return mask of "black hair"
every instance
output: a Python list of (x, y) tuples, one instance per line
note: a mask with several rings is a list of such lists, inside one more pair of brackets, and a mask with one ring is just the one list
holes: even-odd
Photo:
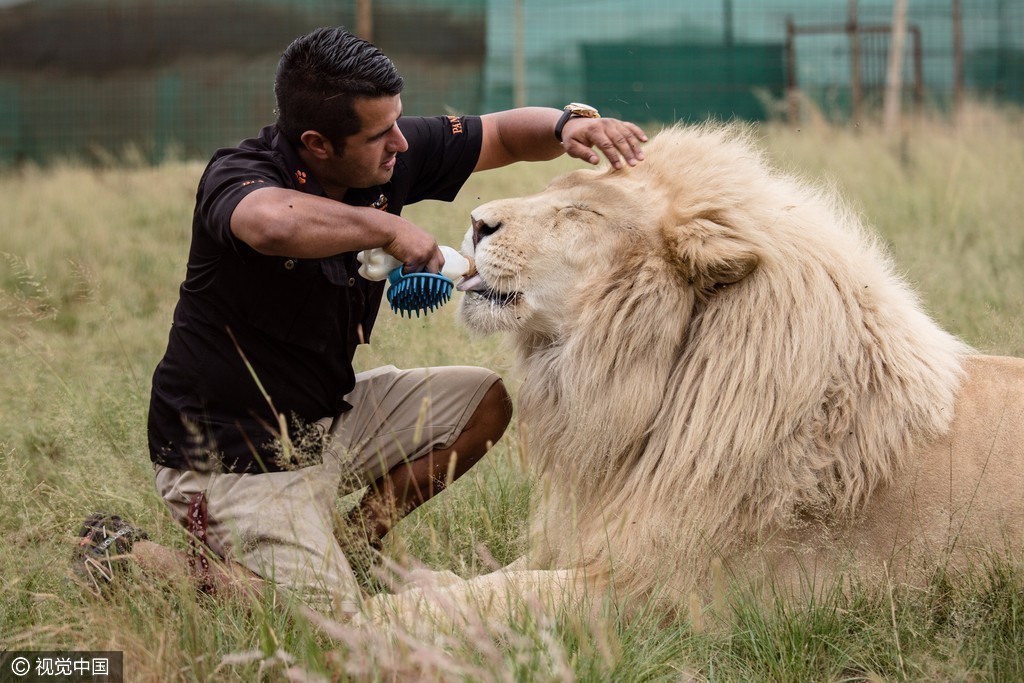
[(274, 88), (277, 106), (277, 128), (294, 145), (301, 146), (301, 134), (308, 130), (315, 130), (330, 140), (340, 154), (346, 137), (360, 131), (362, 123), (354, 109), (354, 100), (358, 97), (376, 98), (401, 94), (404, 83), (393, 63), (375, 46), (340, 27), (332, 28), (319, 28), (294, 40), (285, 50), (277, 66)]

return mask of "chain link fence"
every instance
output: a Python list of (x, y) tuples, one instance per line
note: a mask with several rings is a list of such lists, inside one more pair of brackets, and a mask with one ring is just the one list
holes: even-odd
[[(524, 104), (559, 106), (568, 101), (586, 101), (608, 113), (643, 122), (806, 115), (794, 102), (840, 122), (869, 115), (879, 107), (892, 42), (893, 0), (405, 0), (0, 0), (0, 165), (74, 157), (106, 163), (127, 157), (156, 162), (169, 156), (206, 158), (218, 146), (233, 144), (274, 119), (272, 81), (277, 58), (292, 38), (317, 26), (344, 25), (371, 38), (393, 59), (408, 82), (402, 99), (409, 114), (482, 113)], [(1024, 0), (910, 0), (902, 52), (903, 96), (909, 106), (945, 111), (963, 97), (1024, 106)]]

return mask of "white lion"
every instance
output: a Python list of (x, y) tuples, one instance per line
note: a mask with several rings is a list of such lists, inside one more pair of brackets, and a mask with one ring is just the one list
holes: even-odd
[(510, 568), (480, 578), (375, 599), (374, 610), (415, 612), (428, 604), (463, 605), (474, 596), (495, 609), (512, 609), (509, 595), (536, 594), (574, 598), (611, 588), (616, 598), (634, 604), (687, 605), (692, 595), (708, 596), (710, 566), (720, 559), (733, 576), (770, 577), (785, 587), (821, 586), (848, 569), (862, 576), (917, 576), (935, 560), (960, 564), (980, 553), (1018, 548), (1024, 540), (1024, 360), (977, 355), (931, 320), (870, 233), (834, 193), (773, 169), (742, 127), (709, 125), (666, 129), (645, 148), (646, 162), (628, 170), (576, 170), (535, 196), (491, 202), (476, 209), (463, 251), (475, 255), (479, 275), (463, 282), (462, 320), (472, 331), (506, 333), (517, 351), (520, 376), (519, 418), (531, 465), (543, 484), (530, 555)]

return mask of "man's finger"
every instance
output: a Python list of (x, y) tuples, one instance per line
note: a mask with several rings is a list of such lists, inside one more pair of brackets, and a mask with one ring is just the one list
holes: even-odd
[(606, 132), (618, 151), (630, 166), (634, 166), (645, 158), (640, 144), (646, 140), (646, 136), (641, 129), (632, 124), (617, 120), (613, 121), (609, 120)]
[(403, 271), (404, 274), (417, 273), (439, 273), (441, 265), (438, 259), (431, 259), (429, 260), (415, 263), (411, 262), (405, 264)]
[(596, 144), (616, 169), (622, 168), (623, 164), (622, 160), (618, 152), (618, 149), (614, 141), (602, 132)]
[(594, 165), (599, 164), (599, 158), (590, 147), (573, 139), (569, 139), (566, 144), (566, 151), (569, 156), (580, 159)]
[(635, 166), (637, 162), (636, 155), (636, 151), (627, 135), (624, 133), (619, 135), (615, 135), (611, 138), (613, 143), (618, 151), (625, 160), (625, 162), (631, 166)]
[(648, 137), (640, 127), (630, 122), (622, 122), (630, 131), (636, 139), (642, 142), (648, 142)]
[(583, 126), (578, 127), (566, 140), (565, 147), (569, 155), (596, 165), (601, 160), (592, 148), (597, 147), (616, 169), (620, 169), (626, 164), (633, 166), (644, 159), (641, 143), (647, 141), (647, 135), (635, 124), (612, 119), (586, 121)]
[(647, 138), (640, 129), (633, 125), (625, 122), (617, 121), (615, 128), (615, 132), (610, 134), (620, 152), (621, 152), (630, 166), (634, 166), (644, 158), (641, 147), (641, 142)]
[(443, 255), (435, 242), (435, 244), (432, 251), (423, 264), (423, 272), (438, 273), (443, 265)]
[(427, 265), (425, 270), (430, 273), (436, 274), (440, 272), (443, 266), (444, 262), (443, 256), (438, 252), (436, 256), (430, 259), (429, 263)]

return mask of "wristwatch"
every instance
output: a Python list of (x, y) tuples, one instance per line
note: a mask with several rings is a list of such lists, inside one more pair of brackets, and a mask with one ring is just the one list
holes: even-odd
[(565, 106), (563, 112), (556, 125), (554, 130), (555, 138), (562, 143), (562, 130), (567, 121), (574, 117), (591, 118), (600, 118), (601, 116), (598, 110), (590, 105), (574, 102)]

